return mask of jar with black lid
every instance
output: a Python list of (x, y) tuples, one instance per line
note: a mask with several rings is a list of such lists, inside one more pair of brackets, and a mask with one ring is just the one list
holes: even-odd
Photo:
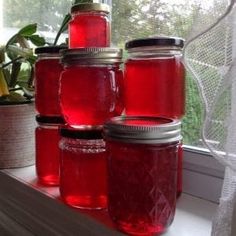
[(181, 119), (185, 112), (185, 70), (182, 61), (182, 49), (184, 45), (183, 39), (175, 37), (153, 37), (151, 38), (137, 39), (127, 42), (125, 46), (129, 56), (125, 64), (124, 76), (125, 92), (125, 113), (128, 115), (155, 116), (160, 116)]
[(77, 130), (65, 127), (60, 130), (61, 136), (60, 146), (61, 154), (60, 177), (60, 190), (61, 196), (64, 202), (69, 205), (76, 208), (93, 209), (101, 209), (107, 207), (107, 166), (106, 159), (107, 155), (104, 141), (103, 140), (101, 130)]
[(35, 131), (36, 145), (36, 172), (38, 179), (41, 184), (48, 185), (59, 185), (59, 167), (60, 159), (59, 142), (60, 138), (59, 131), (60, 126), (64, 124), (64, 120), (59, 117), (45, 117), (37, 115), (36, 119), (38, 126)]

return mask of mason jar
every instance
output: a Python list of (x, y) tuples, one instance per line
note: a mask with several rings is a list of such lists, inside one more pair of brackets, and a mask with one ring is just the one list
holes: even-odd
[(75, 208), (92, 209), (101, 209), (107, 207), (107, 165), (106, 160), (107, 154), (104, 140), (103, 142), (101, 130), (77, 130), (66, 127), (61, 129), (61, 137), (60, 146), (61, 154), (60, 177), (60, 193), (62, 198), (65, 203)]
[(125, 64), (124, 80), (125, 96), (125, 112), (127, 115), (160, 116), (174, 118), (178, 119), (182, 118), (185, 112), (185, 70), (182, 61), (182, 49), (184, 45), (183, 39), (174, 37), (154, 37), (150, 38), (138, 39), (127, 42), (125, 46), (129, 56)]
[(69, 23), (69, 48), (90, 47), (110, 47), (110, 32), (111, 30), (109, 18), (109, 14), (110, 10), (109, 5), (105, 4), (97, 3), (83, 3), (77, 4), (72, 6), (71, 11), (72, 19)]
[(113, 48), (82, 48), (78, 49), (70, 49), (62, 52), (62, 62), (64, 66), (64, 70), (61, 75), (60, 88), (60, 102), (62, 114), (69, 125), (75, 128), (92, 128), (101, 127), (107, 119), (121, 114), (123, 110), (123, 73), (120, 67), (122, 60), (122, 50)]
[(47, 47), (42, 47), (36, 48), (35, 52), (38, 56), (35, 66), (35, 103), (37, 112), (42, 116), (61, 116), (59, 101), (59, 83), (60, 75), (64, 67), (60, 63), (59, 50), (67, 48), (63, 46), (49, 46)]
[(174, 218), (176, 203), (176, 190), (178, 149), (181, 139), (181, 122), (173, 119), (156, 117), (148, 117), (131, 116), (127, 117), (116, 117), (107, 122), (104, 127), (104, 132), (108, 154), (108, 194), (109, 202), (108, 207), (109, 215), (119, 230), (132, 235), (150, 235), (162, 233), (169, 227)]
[(59, 185), (59, 162), (60, 156), (59, 158), (60, 153), (59, 148), (59, 139), (60, 141), (59, 130), (60, 126), (64, 124), (64, 119), (57, 117), (48, 117), (36, 116), (36, 120), (38, 125), (35, 131), (36, 145), (36, 174), (40, 183), (44, 185)]

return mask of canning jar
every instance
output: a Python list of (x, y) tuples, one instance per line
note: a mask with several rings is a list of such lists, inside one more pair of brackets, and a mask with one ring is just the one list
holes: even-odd
[(36, 121), (38, 122), (38, 126), (35, 131), (36, 145), (36, 172), (39, 182), (40, 183), (46, 185), (59, 185), (59, 154), (60, 154), (59, 147), (59, 128), (64, 122), (63, 118), (55, 117), (48, 117), (36, 116)]
[(176, 202), (177, 161), (178, 149), (181, 140), (180, 129), (180, 123), (179, 121), (166, 118), (129, 116), (131, 117), (116, 117), (107, 122), (104, 127), (105, 137), (108, 154), (108, 210), (111, 218), (116, 225), (118, 229), (132, 235), (149, 235), (158, 234), (164, 232), (173, 220), (175, 212)]
[(97, 130), (73, 130), (70, 128), (62, 128), (60, 133), (62, 137), (60, 143), (61, 154), (60, 177), (60, 190), (61, 196), (64, 202), (69, 205), (76, 208), (93, 209), (107, 208), (107, 170), (105, 142), (103, 141), (101, 131)]
[(123, 73), (120, 67), (122, 56), (122, 50), (110, 48), (82, 48), (80, 49), (70, 49), (62, 52), (62, 62), (64, 65), (64, 70), (61, 75), (60, 98), (62, 114), (67, 122), (71, 127), (78, 128), (98, 127), (103, 125), (105, 120), (114, 116), (120, 115), (123, 110), (122, 89), (123, 91)]
[(127, 115), (161, 116), (181, 119), (185, 111), (185, 70), (182, 61), (182, 50), (184, 43), (183, 39), (171, 37), (156, 37), (152, 38), (138, 39), (127, 42), (125, 47), (128, 51), (129, 57), (125, 64), (124, 80), (125, 88), (125, 111)]
[(110, 26), (109, 15), (110, 9), (107, 4), (95, 3), (83, 3), (81, 4), (77, 4), (72, 6), (71, 11), (72, 19), (69, 23), (69, 48), (90, 47), (110, 47)]
[(63, 67), (60, 63), (59, 50), (67, 48), (60, 46), (51, 46), (45, 47), (36, 48), (35, 52), (38, 56), (37, 61), (35, 65), (35, 103), (37, 112), (42, 116), (61, 116), (59, 101), (58, 95), (59, 89), (59, 83), (60, 75), (63, 69)]

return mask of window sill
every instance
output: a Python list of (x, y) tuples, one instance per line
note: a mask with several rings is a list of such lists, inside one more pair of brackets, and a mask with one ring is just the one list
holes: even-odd
[[(34, 166), (25, 168), (0, 171), (0, 210), (5, 213), (12, 219), (29, 231), (29, 235), (61, 235), (65, 236), (80, 235), (87, 236), (85, 235), (101, 236), (110, 235), (114, 236), (123, 235), (114, 229), (106, 211), (89, 211), (75, 210), (66, 206), (60, 201), (58, 188), (54, 187), (46, 188), (37, 184), (34, 168)], [(209, 236), (211, 228), (211, 220), (217, 208), (217, 204), (185, 194), (183, 194), (178, 201), (177, 206), (177, 210), (174, 222), (168, 231), (164, 236), (186, 236)], [(188, 175), (185, 172), (184, 177)]]

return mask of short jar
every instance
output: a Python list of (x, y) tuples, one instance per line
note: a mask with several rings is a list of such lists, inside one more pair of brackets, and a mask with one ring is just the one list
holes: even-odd
[(176, 192), (178, 148), (180, 144), (181, 137), (180, 133), (181, 125), (179, 121), (166, 118), (150, 117), (139, 117), (131, 116), (129, 117), (117, 117), (113, 118), (105, 124), (104, 131), (108, 154), (108, 207), (109, 215), (119, 230), (132, 235), (149, 235), (160, 234), (166, 230), (173, 220), (176, 206)]
[(37, 112), (42, 116), (61, 116), (59, 101), (59, 83), (60, 75), (63, 69), (63, 67), (60, 63), (59, 50), (67, 48), (60, 46), (49, 46), (47, 47), (42, 47), (36, 48), (35, 52), (38, 56), (35, 66), (35, 103)]
[(64, 70), (61, 75), (60, 88), (60, 102), (62, 114), (69, 125), (74, 128), (93, 128), (102, 126), (106, 120), (114, 116), (117, 116), (121, 114), (123, 110), (123, 73), (120, 67), (122, 60), (122, 50), (113, 48), (83, 48), (79, 49), (70, 49), (62, 52), (62, 62), (64, 66)]
[(81, 4), (77, 4), (72, 6), (71, 11), (72, 19), (69, 23), (69, 48), (90, 47), (110, 47), (110, 33), (111, 29), (110, 25), (109, 16), (110, 9), (107, 4), (95, 3), (83, 3)]
[(107, 207), (107, 165), (106, 161), (107, 155), (104, 140), (103, 142), (101, 130), (76, 130), (69, 128), (61, 128), (61, 135), (60, 147), (61, 153), (60, 178), (60, 192), (62, 200), (67, 204), (75, 208), (90, 209), (101, 209)]
[(178, 119), (182, 118), (185, 112), (185, 70), (182, 61), (182, 49), (184, 45), (184, 41), (180, 38), (170, 37), (156, 37), (150, 38), (138, 39), (127, 42), (125, 46), (129, 56), (125, 64), (124, 78), (125, 98), (125, 112), (127, 115), (160, 116), (174, 118)]
[(59, 185), (59, 167), (60, 159), (59, 142), (60, 138), (59, 133), (59, 127), (64, 124), (64, 119), (57, 117), (48, 117), (36, 116), (36, 120), (38, 124), (38, 126), (35, 131), (36, 145), (36, 172), (38, 179), (39, 183), (50, 186), (50, 185), (54, 186)]

